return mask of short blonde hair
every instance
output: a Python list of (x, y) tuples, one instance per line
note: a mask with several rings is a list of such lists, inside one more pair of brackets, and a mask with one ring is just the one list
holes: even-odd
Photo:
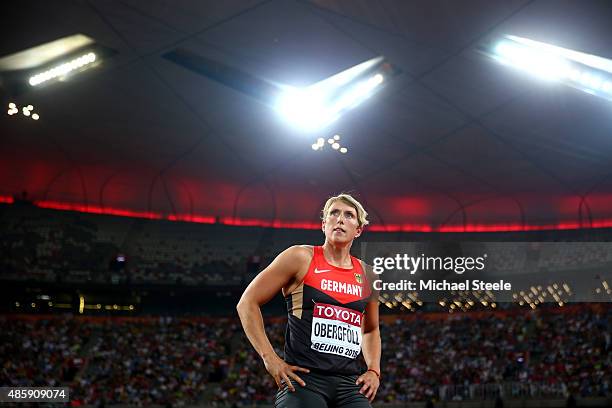
[(337, 201), (341, 201), (346, 204), (352, 206), (356, 210), (358, 222), (360, 227), (364, 227), (370, 223), (367, 219), (368, 214), (360, 202), (353, 197), (349, 194), (345, 193), (342, 193), (335, 196), (330, 197), (326, 202), (323, 208), (322, 213), (322, 219), (325, 219), (328, 214), (330, 208), (333, 203)]

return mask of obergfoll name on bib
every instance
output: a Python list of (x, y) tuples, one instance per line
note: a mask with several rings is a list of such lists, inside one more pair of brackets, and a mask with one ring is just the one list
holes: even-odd
[(311, 348), (319, 352), (339, 355), (353, 359), (357, 357), (361, 350), (362, 334), (361, 329), (361, 325), (363, 314), (354, 310), (339, 306), (320, 303), (315, 303), (314, 307), (311, 336)]

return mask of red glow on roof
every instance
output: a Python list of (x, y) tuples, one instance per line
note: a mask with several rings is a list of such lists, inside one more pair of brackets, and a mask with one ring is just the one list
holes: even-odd
[(237, 226), (265, 227), (278, 228), (301, 229), (321, 229), (321, 223), (305, 222), (296, 222), (276, 220), (247, 219), (243, 219), (230, 217), (223, 217), (219, 220), (221, 224)]
[(434, 229), (430, 225), (420, 224), (389, 224), (385, 225), (374, 225), (366, 227), (366, 230), (370, 231), (379, 232), (434, 232)]
[(65, 203), (53, 201), (38, 201), (34, 203), (39, 207), (53, 209), (74, 211), (86, 213), (101, 214), (136, 218), (159, 219), (165, 218), (160, 214), (149, 212), (144, 212), (106, 207), (101, 207), (88, 205), (84, 205), (72, 203)]
[(592, 223), (592, 228), (612, 228), (612, 220), (594, 220)]
[[(171, 215), (153, 212), (147, 212), (62, 202), (52, 201), (38, 201), (34, 203), (37, 207), (43, 208), (127, 217), (211, 224), (220, 224), (234, 226), (263, 227), (270, 228), (299, 229), (321, 229), (320, 222), (268, 220), (262, 219), (225, 217), (185, 214)], [(531, 224), (525, 225), (517, 223), (476, 224), (458, 225), (448, 225), (437, 227), (424, 224), (401, 224), (373, 225), (366, 228), (367, 231), (380, 232), (431, 232), (454, 233), (479, 232), (510, 232), (556, 230), (564, 230), (600, 228), (612, 228), (612, 219), (592, 220), (588, 227), (576, 221), (569, 221), (552, 224)], [(15, 201), (13, 197), (7, 196), (0, 196), (0, 203), (13, 204)]]
[(167, 215), (167, 219), (171, 221), (178, 221), (209, 224), (214, 224), (216, 221), (215, 217), (211, 216), (186, 215)]
[(419, 198), (415, 197), (401, 197), (392, 199), (391, 204), (391, 210), (395, 213), (406, 215), (425, 216), (431, 214), (431, 207), (429, 203), (424, 199)]

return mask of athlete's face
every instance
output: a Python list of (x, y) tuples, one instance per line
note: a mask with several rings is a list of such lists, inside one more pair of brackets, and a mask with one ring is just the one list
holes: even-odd
[(322, 224), (322, 229), (325, 234), (327, 241), (340, 243), (349, 242), (360, 236), (363, 228), (358, 223), (357, 212), (355, 208), (341, 201), (335, 201), (330, 207)]

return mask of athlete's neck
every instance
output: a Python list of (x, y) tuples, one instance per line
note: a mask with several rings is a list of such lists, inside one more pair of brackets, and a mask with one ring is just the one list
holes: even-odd
[(335, 266), (342, 268), (350, 268), (352, 264), (350, 253), (351, 245), (339, 246), (326, 241), (322, 247), (324, 256), (328, 263)]

